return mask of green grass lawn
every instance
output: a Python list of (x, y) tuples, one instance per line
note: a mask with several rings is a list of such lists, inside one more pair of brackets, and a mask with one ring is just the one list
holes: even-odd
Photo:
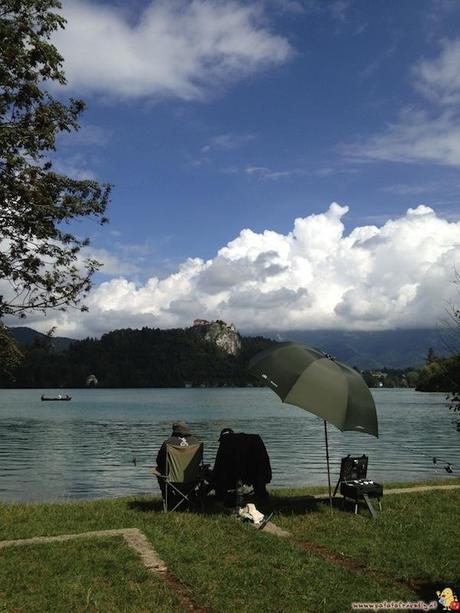
[(2, 549), (0, 560), (0, 611), (17, 612), (105, 611), (120, 612), (168, 612), (177, 610), (178, 601), (175, 595), (161, 579), (146, 570), (137, 557), (124, 543), (121, 538), (100, 538), (61, 543)]
[[(121, 528), (137, 527), (145, 534), (180, 584), (183, 592), (199, 607), (215, 611), (300, 612), (348, 612), (353, 601), (366, 601), (435, 599), (434, 589), (460, 583), (460, 551), (457, 533), (460, 517), (460, 490), (399, 494), (383, 497), (383, 512), (373, 521), (363, 508), (358, 516), (337, 506), (330, 514), (328, 505), (311, 497), (312, 490), (276, 490), (273, 495), (274, 523), (291, 532), (293, 539), (281, 539), (240, 523), (217, 505), (211, 505), (207, 514), (180, 513), (162, 514), (160, 502), (151, 498), (133, 498), (61, 504), (25, 505), (0, 504), (0, 540)], [(139, 558), (117, 537), (52, 544), (37, 544), (0, 550), (0, 611), (16, 612), (41, 611), (180, 611), (174, 588), (144, 569)], [(323, 546), (330, 554), (345, 555), (354, 562), (349, 566), (337, 563), (301, 546), (301, 540)]]
[(280, 496), (278, 503), (283, 510), (277, 516), (277, 524), (300, 539), (305, 539), (362, 562), (371, 570), (382, 571), (405, 581), (458, 582), (460, 578), (459, 526), (460, 522), (460, 490), (421, 492), (383, 497), (383, 510), (376, 521), (371, 521), (367, 510), (362, 506), (359, 516), (354, 515), (352, 503), (347, 504), (344, 511), (338, 508), (331, 515), (327, 504), (318, 505), (311, 511), (303, 514), (286, 511), (286, 498)]

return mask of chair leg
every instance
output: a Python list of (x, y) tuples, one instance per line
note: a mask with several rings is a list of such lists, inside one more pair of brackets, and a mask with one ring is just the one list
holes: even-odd
[[(175, 511), (184, 501), (186, 498), (174, 485), (174, 484), (168, 481), (165, 485), (165, 491), (164, 508), (165, 512)], [(179, 495), (180, 499), (176, 503), (174, 502)], [(174, 505), (171, 509), (170, 505)]]
[(186, 497), (182, 497), (177, 503), (171, 510), (172, 511), (174, 511), (178, 509), (180, 505), (184, 503), (186, 500), (188, 503), (188, 498)]
[(355, 507), (354, 514), (357, 515), (358, 513), (358, 499), (355, 499)]
[(363, 494), (364, 501), (365, 501), (369, 511), (373, 519), (375, 519), (377, 518), (377, 514), (372, 504), (370, 499), (367, 494)]
[(336, 485), (334, 490), (332, 498), (333, 496), (333, 499), (336, 495), (338, 489), (341, 482), (341, 481), (340, 477)]
[(379, 497), (378, 502), (380, 511), (382, 511), (381, 499)]
[(165, 482), (165, 495), (163, 499), (163, 508), (164, 512), (174, 511), (180, 509), (181, 505), (186, 505), (188, 510), (193, 509), (203, 512), (204, 510), (204, 500), (206, 493), (201, 489), (194, 486), (183, 491), (173, 483), (169, 482)]
[[(174, 484), (170, 482), (169, 486), (171, 487), (171, 494), (175, 494), (171, 498), (171, 504), (175, 505), (169, 510), (173, 511), (178, 510), (181, 505), (187, 505), (186, 510), (190, 510), (193, 506), (196, 506), (196, 503), (193, 498), (194, 491), (193, 487), (183, 491)], [(173, 503), (176, 502), (176, 504)]]
[(200, 513), (204, 513), (205, 507), (205, 494), (201, 487), (197, 490), (195, 501), (196, 501), (196, 505), (195, 505), (198, 509)]

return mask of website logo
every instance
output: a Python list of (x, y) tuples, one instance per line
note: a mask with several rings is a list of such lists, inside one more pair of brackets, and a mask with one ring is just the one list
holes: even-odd
[(436, 594), (437, 595), (439, 604), (443, 607), (443, 610), (450, 611), (460, 611), (460, 603), (456, 595), (453, 590), (449, 587), (445, 587), (442, 591), (437, 591)]

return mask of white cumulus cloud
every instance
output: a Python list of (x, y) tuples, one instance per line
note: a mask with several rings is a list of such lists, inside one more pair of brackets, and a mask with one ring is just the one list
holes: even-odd
[(81, 0), (67, 0), (64, 4), (64, 15), (68, 21), (65, 30), (56, 33), (54, 42), (65, 59), (64, 65), (70, 88), (123, 98), (150, 97), (174, 97), (185, 100), (198, 99), (224, 85), (272, 65), (284, 63), (292, 53), (292, 48), (286, 39), (271, 32), (267, 28), (262, 5), (243, 5), (235, 0), (223, 3), (216, 0), (152, 0), (135, 20), (129, 20), (121, 10), (113, 5), (92, 3)]
[(94, 335), (119, 327), (156, 326), (160, 327), (189, 326), (195, 317), (226, 320), (247, 331), (332, 328), (365, 329), (382, 329), (400, 327), (435, 327), (445, 316), (448, 303), (456, 296), (452, 281), (460, 260), (460, 223), (440, 218), (430, 207), (423, 205), (408, 210), (405, 215), (386, 221), (383, 225), (360, 226), (347, 233), (342, 221), (349, 208), (333, 203), (326, 212), (296, 219), (290, 232), (285, 234), (269, 230), (259, 233), (244, 229), (211, 259), (190, 258), (181, 264), (175, 273), (163, 279), (152, 277), (144, 284), (137, 284), (120, 275), (101, 284), (92, 291), (88, 303), (90, 313), (70, 312), (51, 316), (46, 322), (32, 316), (27, 323), (44, 330), (56, 324), (59, 335), (77, 336)]

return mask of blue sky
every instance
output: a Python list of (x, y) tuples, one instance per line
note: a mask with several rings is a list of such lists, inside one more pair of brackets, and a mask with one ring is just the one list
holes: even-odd
[(68, 86), (63, 95), (81, 96), (88, 102), (80, 133), (60, 139), (55, 167), (74, 175), (114, 183), (109, 227), (78, 226), (90, 234), (94, 251), (107, 265), (97, 277), (88, 315), (73, 313), (30, 319), (28, 323), (44, 329), (51, 323), (58, 325), (58, 334), (97, 335), (113, 327), (148, 325), (189, 325), (194, 316), (229, 319), (244, 330), (336, 327), (361, 329), (436, 324), (453, 296), (451, 282), (460, 250), (459, 168), (460, 164), (460, 3), (452, 1), (269, 0), (256, 2), (220, 1), (85, 2), (63, 1), (68, 27), (54, 39), (65, 59)]

